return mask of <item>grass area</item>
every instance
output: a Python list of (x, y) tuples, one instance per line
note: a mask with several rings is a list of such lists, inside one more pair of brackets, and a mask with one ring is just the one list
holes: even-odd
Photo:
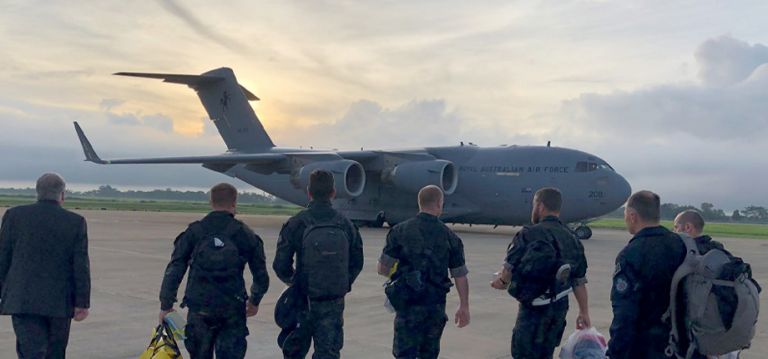
[[(730, 223), (708, 223), (705, 227), (705, 233), (715, 237), (738, 237), (745, 238), (768, 239), (768, 225), (764, 224)], [(591, 223), (588, 225), (593, 228), (616, 229), (625, 230), (625, 224), (623, 219), (602, 219)], [(672, 221), (662, 221), (662, 225), (670, 229), (673, 228)]]
[[(183, 212), (206, 213), (210, 211), (210, 207), (207, 202), (189, 201), (167, 201), (145, 200), (121, 199), (89, 198), (82, 198), (72, 197), (65, 200), (64, 207), (70, 209), (97, 210), (136, 211), (161, 212)], [(238, 213), (245, 214), (276, 215), (293, 215), (299, 211), (300, 207), (294, 206), (263, 204), (238, 204)], [(11, 207), (35, 202), (35, 198), (31, 196), (16, 196), (0, 195), (0, 207)]]

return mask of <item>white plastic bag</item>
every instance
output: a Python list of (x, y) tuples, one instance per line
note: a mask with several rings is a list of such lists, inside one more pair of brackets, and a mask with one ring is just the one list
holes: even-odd
[(718, 356), (713, 356), (709, 358), (718, 359), (738, 359), (739, 357), (739, 351), (735, 351), (730, 353)]
[(587, 329), (577, 330), (572, 333), (562, 347), (559, 355), (560, 359), (604, 359), (607, 348), (607, 342), (603, 335), (598, 332), (594, 327)]

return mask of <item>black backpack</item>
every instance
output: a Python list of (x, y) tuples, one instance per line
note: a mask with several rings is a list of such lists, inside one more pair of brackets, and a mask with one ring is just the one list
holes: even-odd
[(526, 244), (525, 253), (514, 267), (509, 285), (507, 289), (508, 293), (521, 303), (529, 305), (536, 299), (548, 294), (554, 299), (558, 294), (567, 289), (567, 278), (570, 274), (570, 266), (563, 261), (559, 244), (556, 238), (547, 232), (544, 239), (538, 239)]
[(243, 292), (241, 288), (237, 288), (239, 282), (237, 278), (242, 278), (242, 269), (246, 261), (241, 255), (238, 247), (233, 238), (242, 228), (242, 224), (237, 221), (233, 221), (222, 230), (216, 231), (207, 230), (199, 221), (189, 227), (198, 239), (193, 250), (190, 266), (190, 280), (200, 281), (207, 287), (213, 287), (226, 297), (237, 302), (245, 303), (247, 299), (247, 293)]
[(299, 261), (301, 276), (303, 283), (304, 294), (311, 299), (323, 300), (341, 298), (349, 291), (349, 255), (350, 241), (345, 229), (345, 218), (339, 214), (327, 221), (318, 221), (307, 215), (304, 220), (306, 227), (302, 237)]

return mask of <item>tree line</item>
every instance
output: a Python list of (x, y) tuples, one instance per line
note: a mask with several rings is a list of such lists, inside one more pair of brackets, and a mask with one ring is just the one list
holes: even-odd
[[(765, 206), (749, 205), (742, 209), (727, 213), (723, 210), (716, 208), (713, 203), (704, 202), (698, 207), (690, 205), (681, 205), (673, 203), (665, 203), (661, 205), (661, 218), (667, 220), (672, 220), (680, 213), (686, 210), (691, 209), (699, 211), (706, 221), (721, 222), (768, 223), (768, 210)], [(134, 199), (141, 200), (203, 201), (208, 201), (208, 193), (203, 191), (180, 191), (167, 188), (163, 190), (159, 189), (148, 191), (142, 191), (130, 190), (122, 191), (109, 185), (101, 185), (98, 189), (80, 192), (76, 191), (67, 191), (68, 196), (88, 198)], [(262, 194), (251, 192), (240, 192), (238, 198), (238, 202), (253, 204), (276, 204), (285, 205), (287, 202), (268, 194)], [(13, 188), (0, 188), (0, 194), (34, 196), (36, 193), (34, 188), (17, 189)], [(623, 218), (623, 207), (607, 215), (606, 217)]]
[[(673, 203), (663, 203), (660, 208), (661, 212), (661, 219), (666, 220), (673, 220), (680, 213), (686, 210), (695, 210), (701, 213), (706, 222), (719, 222), (768, 223), (768, 210), (765, 206), (749, 205), (742, 209), (738, 209), (728, 213), (721, 209), (716, 208), (713, 203), (704, 202), (698, 207), (691, 205), (681, 205)], [(623, 218), (623, 207), (611, 213), (609, 217)]]

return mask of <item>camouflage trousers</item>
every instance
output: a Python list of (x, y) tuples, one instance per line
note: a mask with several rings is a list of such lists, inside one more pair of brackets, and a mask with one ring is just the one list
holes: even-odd
[(393, 354), (395, 358), (419, 359), (432, 359), (438, 357), (440, 350), (440, 342), (444, 327), (448, 319), (445, 310), (445, 303), (440, 304), (417, 306), (411, 306), (405, 309), (397, 312), (394, 322), (394, 331)]
[(212, 359), (215, 352), (217, 358), (244, 358), (247, 348), (246, 336), (249, 334), (246, 323), (246, 316), (244, 311), (236, 314), (213, 314), (190, 311), (187, 318), (187, 324), (185, 328), (186, 339), (184, 343), (186, 348), (190, 354), (190, 359)]
[(511, 348), (512, 357), (516, 359), (552, 359), (554, 351), (561, 341), (566, 325), (566, 316), (568, 309), (568, 299), (566, 298), (549, 305), (537, 307), (520, 305), (517, 319), (513, 332)]
[(287, 336), (282, 348), (285, 359), (305, 358), (313, 341), (314, 349), (313, 359), (340, 359), (340, 352), (343, 346), (343, 326), (344, 298), (334, 300), (322, 301), (310, 301), (308, 311), (299, 314), (299, 326)]

